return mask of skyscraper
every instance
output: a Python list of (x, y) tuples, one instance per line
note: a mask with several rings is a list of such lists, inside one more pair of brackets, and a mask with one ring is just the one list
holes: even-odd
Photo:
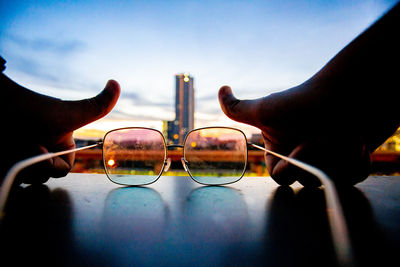
[(176, 87), (175, 106), (175, 110), (176, 116), (174, 121), (168, 122), (168, 139), (175, 144), (182, 144), (185, 136), (188, 132), (194, 128), (194, 88), (193, 86), (194, 82), (193, 77), (186, 73), (175, 75)]

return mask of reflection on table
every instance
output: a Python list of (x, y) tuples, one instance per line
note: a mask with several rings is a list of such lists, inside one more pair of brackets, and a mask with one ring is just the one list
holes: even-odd
[[(39, 186), (17, 187), (12, 191), (1, 228), (2, 258), (9, 259), (15, 264), (90, 265), (130, 266), (135, 265), (213, 266), (218, 265), (289, 266), (335, 266), (335, 257), (326, 216), (323, 189), (306, 189), (295, 183), (292, 187), (280, 187), (267, 177), (246, 177), (237, 183), (227, 186), (202, 186), (195, 183), (188, 177), (161, 177), (154, 185), (143, 187), (123, 187), (113, 184), (104, 175), (70, 174), (66, 178), (50, 180), (46, 185)], [(371, 177), (356, 187), (339, 191), (356, 258), (360, 266), (384, 266), (395, 259), (395, 253), (400, 247), (400, 199), (400, 177)]]

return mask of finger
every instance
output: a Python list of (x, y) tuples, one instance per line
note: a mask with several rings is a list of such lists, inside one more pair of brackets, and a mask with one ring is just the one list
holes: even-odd
[[(57, 178), (61, 177), (66, 176), (73, 166), (74, 161), (75, 157), (75, 153), (70, 153), (68, 154), (52, 158), (35, 164), (25, 169), (21, 174), (18, 179), (18, 183), (32, 184), (36, 184), (45, 183), (50, 177)], [(58, 144), (53, 145), (48, 148), (39, 144), (37, 151), (34, 155), (46, 154), (50, 151), (60, 151), (67, 150), (75, 148), (75, 143), (73, 138), (72, 133), (68, 133)]]
[[(288, 162), (277, 157), (272, 154), (265, 152), (265, 159), (266, 167), (272, 179), (280, 185), (287, 186), (293, 184), (296, 180), (296, 175), (290, 172), (286, 172), (290, 164)], [(263, 133), (265, 148), (269, 150), (274, 151), (283, 155), (288, 155), (293, 149), (283, 147), (271, 142), (268, 138), (267, 139), (264, 133)]]
[[(328, 136), (316, 138), (302, 143), (297, 146), (290, 152), (289, 157), (297, 159), (312, 165), (322, 170), (338, 185), (353, 185), (363, 180), (368, 176), (370, 168), (370, 156), (364, 144), (362, 139), (357, 140), (357, 137), (347, 139), (346, 137), (342, 139), (337, 136)], [(268, 155), (266, 159), (266, 164), (269, 171), (274, 180), (280, 183), (287, 181), (287, 179), (295, 179), (305, 186), (310, 186), (314, 187), (320, 185), (320, 181), (314, 176), (283, 160), (278, 160), (272, 155)], [(346, 148), (345, 150), (340, 148)]]
[[(48, 159), (43, 161), (42, 161), (28, 167), (22, 170), (18, 175), (16, 181), (17, 185), (22, 183), (27, 184), (41, 184), (47, 182), (51, 175), (52, 163), (52, 159)], [(35, 149), (35, 151), (33, 155), (35, 156), (48, 153), (48, 151), (45, 147), (38, 145)], [(29, 151), (32, 153), (34, 150)]]
[[(75, 153), (71, 153), (63, 155), (62, 155), (51, 159), (51, 163), (50, 176), (56, 178), (62, 177), (66, 176), (71, 169), (72, 169), (75, 157)], [(53, 146), (50, 148), (54, 151), (60, 151), (73, 149), (76, 147), (72, 132), (68, 134), (61, 140), (60, 139), (60, 143)]]
[(64, 102), (66, 114), (64, 129), (64, 131), (72, 131), (101, 118), (108, 114), (116, 104), (120, 94), (120, 86), (117, 82), (113, 80), (109, 80), (107, 83), (105, 88), (95, 97), (78, 101), (66, 101)]
[(231, 88), (228, 86), (222, 86), (219, 91), (218, 96), (220, 105), (223, 111), (227, 116), (233, 120), (244, 123), (249, 124), (261, 128), (264, 126), (266, 115), (263, 118), (261, 122), (260, 118), (260, 114), (261, 110), (260, 107), (261, 99), (251, 100), (240, 100), (235, 97), (232, 92)]
[[(271, 177), (279, 184), (290, 184), (297, 180), (304, 186), (311, 187), (317, 187), (321, 185), (321, 184), (318, 178), (306, 171), (292, 164), (285, 160), (281, 159), (275, 159), (277, 158), (269, 153), (266, 157), (266, 162), (268, 160), (267, 156), (271, 162), (274, 162), (271, 168)], [(290, 158), (294, 158), (300, 160), (304, 162), (309, 163), (308, 159), (307, 150), (302, 143), (294, 149), (289, 155)], [(268, 165), (271, 166), (271, 163)]]
[(51, 173), (50, 176), (54, 178), (57, 178), (66, 176), (69, 172), (72, 169), (75, 156), (75, 153), (72, 153), (58, 157), (53, 158), (51, 169)]

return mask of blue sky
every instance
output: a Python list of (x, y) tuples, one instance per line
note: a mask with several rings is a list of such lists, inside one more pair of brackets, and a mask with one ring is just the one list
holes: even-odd
[[(218, 88), (225, 84), (231, 85), (238, 97), (243, 98), (259, 97), (294, 86), (306, 80), (317, 71), (340, 50), (397, 2), (380, 0), (338, 1), (41, 1), (0, 1), (0, 53), (7, 61), (7, 75), (21, 84), (36, 91), (65, 99), (77, 99), (94, 95), (102, 88), (108, 79), (112, 78), (120, 82), (123, 93), (115, 109), (104, 121), (129, 121), (137, 126), (143, 124), (159, 128), (161, 120), (172, 120), (174, 116), (174, 73), (188, 72), (195, 78), (196, 100), (196, 126), (221, 124), (235, 126), (221, 113), (217, 99)], [(103, 128), (120, 126), (115, 124), (103, 124)]]

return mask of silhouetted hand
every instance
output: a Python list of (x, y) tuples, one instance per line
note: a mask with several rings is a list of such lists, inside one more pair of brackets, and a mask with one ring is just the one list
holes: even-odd
[[(0, 77), (0, 89), (6, 101), (0, 108), (5, 119), (3, 123), (4, 126), (2, 144), (3, 161), (1, 167), (3, 178), (11, 166), (18, 161), (26, 158), (44, 153), (60, 151), (74, 148), (73, 131), (104, 116), (111, 111), (117, 101), (120, 94), (120, 86), (116, 81), (110, 80), (103, 91), (93, 98), (76, 101), (65, 101), (36, 93), (17, 84), (4, 75)], [(51, 177), (63, 177), (69, 172), (73, 165), (75, 155), (72, 153), (64, 156), (57, 157), (30, 167), (19, 175), (17, 183), (43, 183)]]
[[(332, 113), (322, 107), (331, 106), (329, 97), (318, 96), (302, 87), (295, 88), (255, 100), (239, 100), (234, 97), (230, 87), (224, 85), (219, 91), (219, 100), (223, 111), (230, 119), (252, 125), (261, 129), (264, 138), (265, 148), (303, 161), (322, 169), (339, 183), (353, 184), (362, 180), (368, 176), (370, 160), (369, 153), (363, 138), (357, 129), (347, 127), (351, 124), (350, 117), (332, 119)], [(295, 166), (270, 154), (266, 153), (265, 159), (267, 169), (274, 180), (281, 185), (288, 185), (297, 180), (304, 185), (319, 185), (318, 180)], [(341, 120), (342, 126), (336, 124)]]

